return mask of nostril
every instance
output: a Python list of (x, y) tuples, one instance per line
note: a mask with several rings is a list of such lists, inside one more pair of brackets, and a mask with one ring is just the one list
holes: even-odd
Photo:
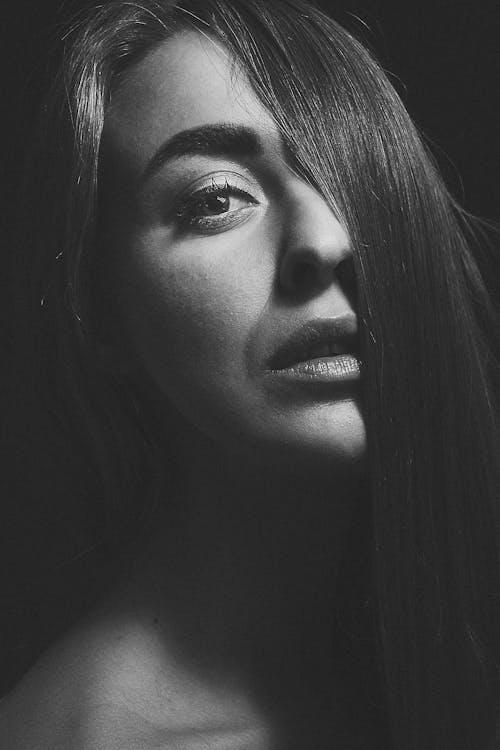
[(317, 281), (317, 270), (314, 264), (307, 261), (299, 261), (294, 265), (290, 276), (291, 286), (295, 289), (302, 289), (314, 285)]
[(339, 263), (336, 269), (336, 273), (339, 281), (347, 286), (352, 286), (356, 283), (356, 279), (354, 265), (352, 258), (347, 258)]
[(336, 268), (335, 273), (342, 286), (348, 291), (354, 291), (356, 288), (356, 273), (354, 269), (354, 263), (352, 258), (347, 258), (340, 262)]

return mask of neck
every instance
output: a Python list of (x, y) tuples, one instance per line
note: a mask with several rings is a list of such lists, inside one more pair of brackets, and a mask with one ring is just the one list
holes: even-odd
[(240, 456), (230, 456), (212, 446), (194, 447), (190, 441), (189, 459), (182, 464), (190, 467), (183, 481), (177, 484), (174, 502), (168, 497), (157, 514), (152, 531), (121, 596), (140, 611), (184, 658), (188, 667), (243, 684), (275, 711), (289, 712), (291, 706), (321, 706), (322, 697), (331, 702), (333, 676), (345, 675), (345, 666), (336, 638), (336, 596), (339, 568), (353, 516), (361, 496), (362, 478), (354, 472), (336, 472), (318, 462), (288, 465), (284, 460), (275, 465)]

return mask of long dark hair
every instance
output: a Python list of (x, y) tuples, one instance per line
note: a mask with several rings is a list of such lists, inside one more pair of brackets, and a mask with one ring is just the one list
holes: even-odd
[(179, 29), (193, 28), (220, 39), (244, 67), (259, 98), (273, 115), (299, 171), (331, 204), (352, 238), (364, 377), (364, 413), (369, 445), (369, 493), (374, 530), (371, 557), (380, 659), (394, 746), (398, 750), (485, 750), (493, 746), (500, 694), (500, 605), (498, 492), (500, 485), (500, 446), (498, 416), (498, 317), (476, 262), (480, 246), (478, 228), (449, 194), (399, 97), (378, 64), (355, 38), (316, 8), (301, 0), (180, 0), (112, 0), (76, 18), (65, 33), (63, 58), (43, 111), (40, 177), (34, 181), (37, 195), (29, 200), (32, 221), (21, 243), (21, 274), (31, 306), (20, 347), (33, 353), (26, 370), (35, 371), (50, 408), (68, 434), (77, 435), (100, 484), (109, 527), (116, 530), (117, 518), (135, 518), (137, 493), (155, 495), (156, 437), (149, 427), (140, 400), (126, 379), (111, 375), (100, 364), (95, 345), (105, 293), (99, 286), (99, 196), (103, 168), (101, 138), (106, 109), (118, 87), (125, 85), (131, 65)]

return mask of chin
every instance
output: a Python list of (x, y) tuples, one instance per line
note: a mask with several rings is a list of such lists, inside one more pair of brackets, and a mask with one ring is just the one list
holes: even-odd
[(365, 465), (367, 450), (367, 445), (365, 425), (357, 404), (353, 401), (346, 400), (324, 408), (318, 407), (312, 414), (303, 416), (295, 431), (290, 437), (290, 447), (297, 459), (301, 454), (304, 460), (310, 459), (323, 460), (332, 468), (357, 469)]
[(327, 404), (319, 404), (290, 412), (284, 411), (274, 415), (268, 414), (252, 426), (251, 434), (241, 435), (232, 442), (232, 449), (239, 445), (244, 449), (251, 451), (255, 461), (274, 465), (285, 464), (289, 469), (300, 468), (304, 469), (310, 464), (330, 470), (362, 472), (366, 464), (367, 444), (365, 425), (357, 400), (347, 399)]

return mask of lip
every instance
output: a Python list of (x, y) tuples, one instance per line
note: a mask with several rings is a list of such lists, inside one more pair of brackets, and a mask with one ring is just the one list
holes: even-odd
[(361, 375), (358, 353), (359, 347), (357, 321), (352, 315), (330, 319), (318, 319), (309, 321), (293, 332), (284, 342), (280, 343), (267, 362), (268, 375), (283, 381), (314, 385), (319, 384), (346, 384), (358, 382)]
[[(319, 347), (341, 347), (344, 353), (355, 355), (359, 348), (357, 322), (355, 317), (346, 316), (330, 319), (318, 319), (309, 321), (293, 332), (284, 342), (280, 343), (276, 349), (268, 359), (267, 368), (274, 371), (287, 369), (296, 365), (324, 357), (312, 352)], [(327, 358), (334, 353), (323, 355)]]

